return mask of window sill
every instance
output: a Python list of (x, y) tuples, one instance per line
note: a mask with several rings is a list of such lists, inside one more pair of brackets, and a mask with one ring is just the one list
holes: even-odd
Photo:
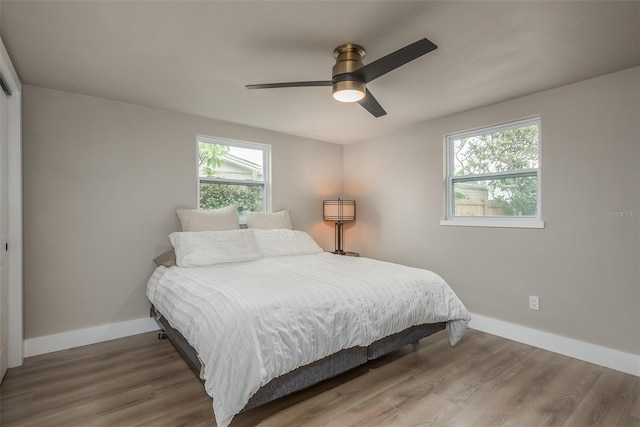
[(445, 226), (483, 227), (502, 228), (533, 228), (540, 229), (544, 228), (544, 222), (536, 218), (510, 218), (506, 219), (498, 218), (461, 218), (459, 219), (449, 219), (440, 221), (440, 225)]

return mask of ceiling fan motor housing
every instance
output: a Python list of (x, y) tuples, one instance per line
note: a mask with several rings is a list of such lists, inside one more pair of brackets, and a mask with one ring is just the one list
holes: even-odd
[(364, 65), (362, 59), (365, 55), (365, 49), (360, 45), (348, 43), (337, 47), (334, 51), (334, 56), (336, 59), (336, 63), (332, 68), (333, 85), (332, 86), (332, 93), (344, 91), (356, 91), (364, 94), (366, 90), (365, 83), (350, 75), (350, 73), (358, 69)]

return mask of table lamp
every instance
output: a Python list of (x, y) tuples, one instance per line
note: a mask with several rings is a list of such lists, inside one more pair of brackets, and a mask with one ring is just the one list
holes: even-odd
[(326, 221), (335, 221), (335, 249), (333, 253), (342, 255), (346, 255), (343, 249), (343, 222), (355, 220), (356, 209), (354, 200), (342, 200), (339, 198), (336, 200), (323, 200), (323, 219)]

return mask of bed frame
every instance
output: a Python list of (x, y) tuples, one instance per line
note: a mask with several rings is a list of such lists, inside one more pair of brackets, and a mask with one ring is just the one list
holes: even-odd
[[(262, 387), (255, 393), (241, 412), (249, 410), (294, 392), (299, 391), (314, 385), (326, 379), (331, 378), (386, 354), (408, 344), (412, 343), (446, 328), (446, 322), (418, 325), (379, 340), (366, 347), (355, 347), (343, 350), (312, 363), (301, 367), (274, 379)], [(172, 327), (165, 318), (152, 305), (150, 315), (156, 319), (163, 330), (159, 334), (159, 339), (168, 338), (196, 375), (200, 377), (201, 364), (195, 351), (181, 333)]]

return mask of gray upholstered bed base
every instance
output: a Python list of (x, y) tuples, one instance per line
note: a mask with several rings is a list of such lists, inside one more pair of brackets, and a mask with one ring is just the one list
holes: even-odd
[[(446, 323), (439, 323), (414, 326), (403, 331), (377, 341), (366, 347), (356, 347), (344, 350), (302, 367), (274, 379), (259, 389), (242, 411), (243, 412), (269, 402), (278, 398), (304, 389), (345, 372), (355, 367), (365, 364), (368, 360), (372, 360), (382, 356), (407, 344), (415, 342), (436, 332), (445, 329)], [(166, 319), (152, 307), (150, 316), (155, 317), (172, 343), (194, 372), (199, 376), (201, 364), (195, 351), (184, 337), (176, 330), (170, 326)]]

